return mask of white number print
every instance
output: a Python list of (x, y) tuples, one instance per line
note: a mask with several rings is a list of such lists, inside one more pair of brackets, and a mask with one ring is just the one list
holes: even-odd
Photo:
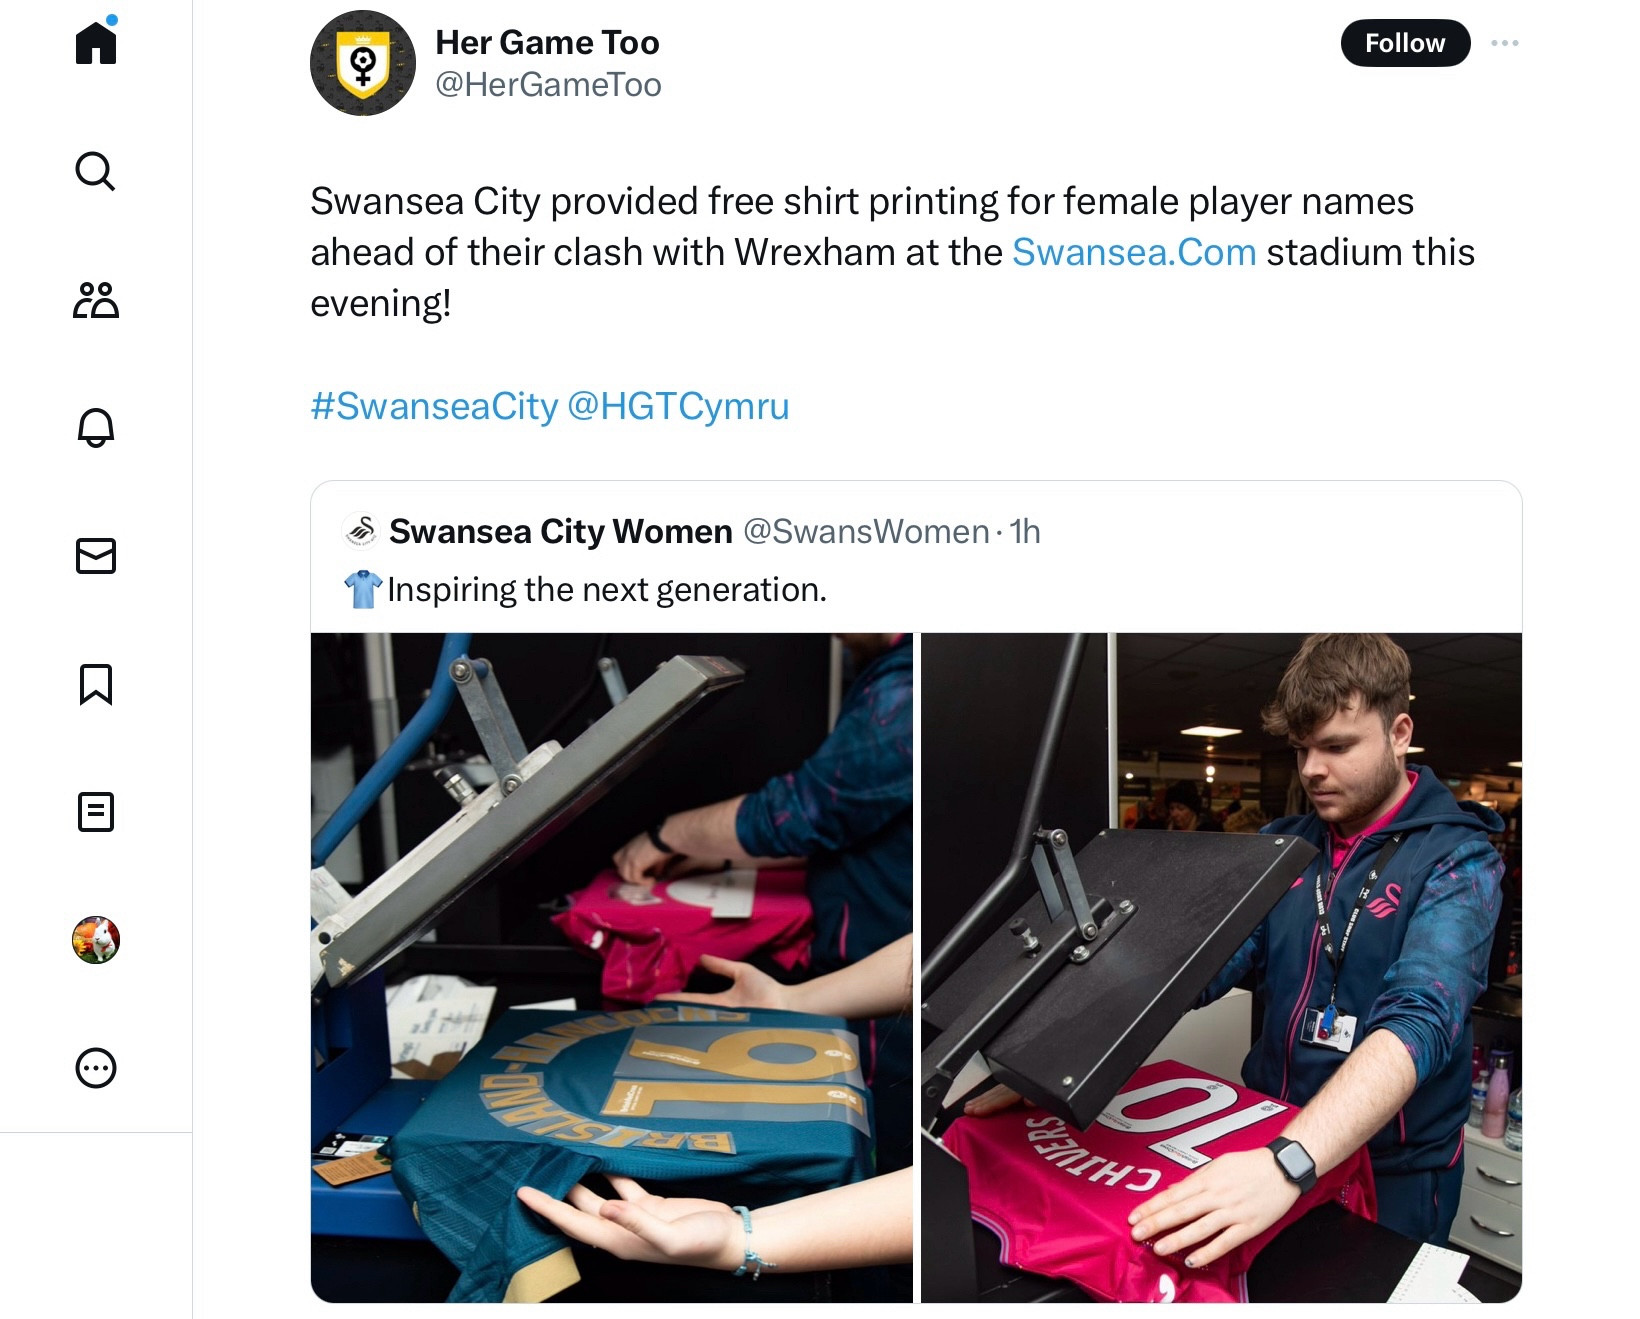
[[(1096, 1121), (1111, 1129), (1142, 1133), (1175, 1133), (1148, 1145), (1149, 1149), (1182, 1166), (1195, 1169), (1212, 1158), (1200, 1148), (1231, 1133), (1286, 1113), (1289, 1107), (1268, 1098), (1218, 1118), (1211, 1117), (1232, 1106), (1239, 1096), (1234, 1088), (1224, 1082), (1205, 1077), (1174, 1077), (1118, 1093)], [(1130, 1117), (1127, 1110), (1152, 1099), (1182, 1091), (1202, 1096), (1158, 1115)]]

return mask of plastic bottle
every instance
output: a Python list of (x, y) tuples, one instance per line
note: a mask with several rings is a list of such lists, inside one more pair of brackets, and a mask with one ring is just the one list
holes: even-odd
[(1509, 1072), (1510, 1056), (1508, 1051), (1494, 1051), (1491, 1062), (1491, 1071), (1486, 1091), (1481, 1127), (1482, 1135), (1493, 1138), (1501, 1138), (1506, 1131), (1508, 1102), (1511, 1089)]
[(1503, 1141), (1508, 1149), (1518, 1151), (1522, 1150), (1521, 1119), (1521, 1089), (1517, 1088), (1511, 1095), (1508, 1107), (1507, 1122)]
[(1478, 1129), (1481, 1125), (1490, 1073), (1485, 1064), (1485, 1056), (1480, 1045), (1476, 1044), (1473, 1049), (1472, 1064), (1471, 1108), (1467, 1124)]

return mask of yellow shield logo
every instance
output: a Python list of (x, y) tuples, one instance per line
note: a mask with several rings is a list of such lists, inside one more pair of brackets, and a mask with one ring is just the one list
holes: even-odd
[(369, 98), (386, 85), (390, 67), (391, 40), (388, 31), (371, 32), (337, 32), (336, 37), (336, 75), (339, 83), (360, 100)]

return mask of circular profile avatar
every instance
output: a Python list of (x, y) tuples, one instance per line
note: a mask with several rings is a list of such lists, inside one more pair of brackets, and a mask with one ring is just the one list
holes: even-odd
[(93, 964), (99, 964), (112, 960), (120, 947), (120, 936), (117, 927), (106, 916), (88, 916), (77, 923), (72, 934), (72, 945), (75, 955), (83, 961)]
[(358, 116), (374, 115), (392, 108), (401, 101), (415, 79), (415, 50), (406, 31), (394, 20), (378, 11), (360, 10), (340, 14), (320, 30), (311, 49), (310, 69), (314, 85), (326, 102), (341, 112)]

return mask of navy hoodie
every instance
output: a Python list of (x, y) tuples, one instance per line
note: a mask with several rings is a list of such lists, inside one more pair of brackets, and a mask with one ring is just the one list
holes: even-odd
[(1264, 1011), (1264, 1029), (1242, 1066), (1246, 1083), (1275, 1097), (1304, 1105), (1348, 1056), (1298, 1039), (1306, 1009), (1328, 1006), (1334, 970), (1322, 949), (1315, 903), (1315, 879), (1320, 869), (1336, 948), (1361, 887), (1386, 841), (1399, 832), (1404, 840), (1373, 888), (1348, 943), (1337, 992), (1338, 1011), (1357, 1017), (1356, 1046), (1375, 1030), (1388, 1029), (1402, 1041), (1417, 1070), (1417, 1087), (1402, 1109), (1367, 1144), (1376, 1171), (1381, 1174), (1448, 1168), (1458, 1161), (1470, 1103), (1471, 1033), (1469, 1010), (1486, 986), (1491, 945), (1498, 912), (1503, 862), (1486, 837), (1505, 828), (1497, 813), (1474, 802), (1459, 802), (1427, 767), (1406, 766), (1416, 779), (1409, 795), (1391, 818), (1372, 827), (1346, 855), (1338, 851), (1330, 827), (1314, 813), (1276, 820), (1264, 832), (1302, 836), (1320, 852), (1204, 993), (1203, 1003), (1219, 997), (1253, 970)]
[(862, 669), (846, 694), (835, 727), (820, 748), (797, 770), (777, 777), (743, 800), (736, 817), (737, 840), (744, 851), (755, 857), (806, 856), (807, 891), (814, 910), (813, 966), (818, 975), (856, 962), (912, 931), (912, 644), (909, 635)]

